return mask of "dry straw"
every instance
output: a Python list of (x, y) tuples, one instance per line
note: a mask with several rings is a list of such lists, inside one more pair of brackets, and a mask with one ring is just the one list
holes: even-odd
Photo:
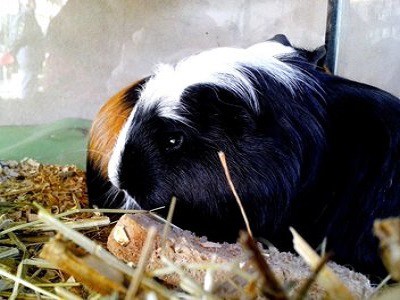
[[(354, 297), (345, 286), (326, 265), (327, 257), (320, 258), (293, 230), (295, 248), (315, 272), (303, 285), (299, 292), (294, 294), (278, 280), (252, 236), (252, 232), (241, 201), (232, 181), (224, 153), (218, 153), (229, 185), (241, 210), (248, 234), (242, 241), (249, 254), (248, 258), (254, 267), (252, 272), (242, 269), (240, 260), (219, 264), (216, 257), (202, 263), (177, 264), (162, 254), (159, 258), (162, 266), (150, 272), (145, 271), (154, 246), (154, 230), (149, 230), (137, 267), (134, 268), (118, 259), (104, 248), (112, 223), (106, 213), (116, 214), (127, 213), (148, 213), (136, 210), (88, 209), (85, 179), (84, 173), (73, 166), (44, 166), (28, 159), (21, 162), (12, 170), (19, 173), (18, 177), (9, 177), (0, 184), (0, 287), (0, 297), (20, 299), (100, 299), (112, 291), (118, 291), (109, 296), (115, 299), (132, 299), (136, 297), (148, 299), (219, 299), (218, 286), (214, 284), (219, 272), (230, 272), (248, 284), (243, 286), (231, 280), (228, 283), (244, 298), (268, 297), (275, 299), (298, 299), (307, 298), (310, 287), (315, 281), (323, 286), (331, 299), (353, 299)], [(400, 251), (398, 240), (392, 243), (382, 242), (389, 267), (399, 264), (392, 251)], [(172, 200), (162, 236), (163, 246), (171, 229), (175, 226), (171, 223), (176, 200)], [(179, 275), (179, 284), (175, 287), (167, 286), (154, 278), (173, 275)], [(205, 274), (204, 284), (200, 284), (189, 275), (191, 270), (203, 270)], [(400, 295), (399, 288), (388, 289), (393, 300)], [(384, 234), (400, 235), (400, 229), (396, 226)], [(39, 259), (39, 253), (46, 258)], [(391, 242), (395, 239), (388, 237)], [(158, 220), (163, 219), (155, 215)], [(38, 204), (32, 205), (35, 200)]]

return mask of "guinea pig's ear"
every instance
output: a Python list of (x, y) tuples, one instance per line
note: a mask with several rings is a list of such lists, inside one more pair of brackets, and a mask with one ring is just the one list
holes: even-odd
[(308, 61), (318, 67), (323, 68), (324, 68), (326, 60), (326, 49), (325, 45), (323, 45), (319, 47), (312, 51), (307, 51), (307, 57)]
[(325, 69), (326, 57), (326, 50), (325, 45), (323, 45), (313, 50), (308, 50), (301, 48), (293, 47), (296, 51), (298, 55), (299, 56), (305, 59), (309, 65), (313, 66), (314, 68)]
[(268, 40), (269, 41), (274, 41), (279, 43), (285, 46), (293, 47), (292, 46), (290, 42), (287, 37), (283, 34), (276, 34), (275, 36)]

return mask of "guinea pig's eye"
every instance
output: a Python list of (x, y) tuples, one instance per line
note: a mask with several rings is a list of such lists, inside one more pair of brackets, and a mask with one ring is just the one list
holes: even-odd
[(178, 150), (182, 145), (184, 140), (183, 134), (178, 132), (176, 132), (167, 134), (163, 140), (162, 146), (165, 151), (170, 152)]

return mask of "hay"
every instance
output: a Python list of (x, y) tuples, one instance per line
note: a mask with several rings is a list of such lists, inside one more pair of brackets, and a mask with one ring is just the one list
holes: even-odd
[[(251, 272), (240, 266), (240, 262), (218, 263), (215, 257), (205, 264), (177, 265), (162, 254), (159, 258), (163, 266), (151, 273), (144, 271), (150, 255), (149, 250), (142, 251), (138, 268), (134, 268), (119, 260), (105, 249), (108, 236), (113, 226), (105, 213), (144, 213), (136, 210), (89, 209), (86, 188), (84, 172), (72, 166), (43, 165), (31, 159), (25, 159), (20, 162), (0, 162), (0, 297), (14, 299), (84, 299), (103, 299), (107, 295), (108, 299), (131, 299), (135, 298), (160, 299), (220, 299), (214, 284), (219, 271), (228, 270), (234, 273), (248, 284), (242, 286), (235, 282), (228, 283), (240, 291), (241, 297), (251, 299), (267, 297), (279, 299), (295, 299), (306, 297), (309, 286), (321, 276), (317, 270), (300, 294), (293, 293), (290, 287), (281, 285), (276, 282), (271, 286), (266, 282), (271, 274), (265, 275), (265, 260), (254, 249), (248, 239), (246, 243), (250, 249), (248, 258), (257, 257)], [(155, 277), (161, 277), (167, 274), (177, 274), (180, 279), (179, 286), (170, 286), (159, 282)], [(191, 278), (186, 270), (201, 269), (205, 271), (205, 278), (203, 286)], [(391, 296), (398, 296), (399, 287), (389, 289)], [(145, 248), (150, 250), (153, 240), (149, 238)], [(122, 230), (120, 234), (121, 243), (127, 240)], [(164, 240), (170, 225), (166, 225)], [(334, 298), (338, 295), (327, 293)], [(324, 262), (318, 268), (323, 269)]]

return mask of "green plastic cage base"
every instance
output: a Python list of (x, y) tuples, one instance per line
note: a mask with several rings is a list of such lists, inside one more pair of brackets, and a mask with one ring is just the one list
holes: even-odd
[(0, 126), (0, 160), (20, 160), (26, 157), (32, 158), (42, 163), (64, 165), (73, 164), (83, 169), (85, 168), (87, 142), (91, 121), (82, 119), (64, 119), (53, 123), (47, 124), (27, 126)]

